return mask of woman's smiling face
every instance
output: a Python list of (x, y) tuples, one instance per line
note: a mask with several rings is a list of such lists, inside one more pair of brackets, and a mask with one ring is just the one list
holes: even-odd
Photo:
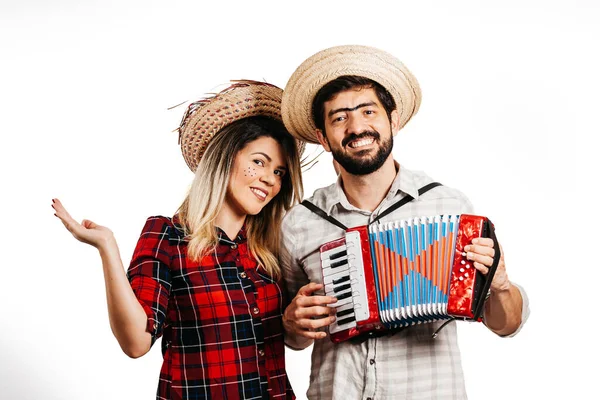
[(284, 176), (287, 171), (283, 150), (280, 144), (271, 137), (263, 136), (249, 143), (237, 153), (230, 176), (224, 207), (228, 208), (238, 216), (255, 215), (277, 195), (281, 189)]

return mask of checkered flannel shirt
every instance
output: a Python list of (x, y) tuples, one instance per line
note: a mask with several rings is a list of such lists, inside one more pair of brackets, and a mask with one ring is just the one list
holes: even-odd
[(249, 254), (244, 229), (232, 241), (219, 229), (220, 242), (215, 250), (196, 263), (187, 258), (187, 243), (177, 220), (159, 216), (148, 218), (138, 242), (127, 274), (134, 292), (148, 316), (147, 331), (152, 334), (152, 343), (162, 335), (163, 360), (156, 399), (294, 399), (285, 371), (283, 333), (281, 318), (285, 303), (280, 285), (261, 268), (257, 268), (257, 261)]

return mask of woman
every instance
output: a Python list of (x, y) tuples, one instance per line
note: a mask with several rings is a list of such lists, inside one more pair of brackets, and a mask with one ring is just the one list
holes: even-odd
[(184, 116), (179, 130), (183, 156), (195, 175), (189, 194), (174, 217), (150, 217), (145, 224), (126, 276), (113, 234), (109, 229), (86, 219), (79, 225), (55, 198), (53, 204), (56, 214), (75, 238), (98, 249), (102, 258), (111, 328), (123, 351), (130, 357), (140, 357), (146, 353), (157, 338), (162, 337), (163, 364), (156, 399), (221, 399), (294, 398), (285, 372), (283, 334), (281, 316), (286, 303), (278, 282), (280, 273), (277, 261), (280, 222), (283, 214), (303, 195), (297, 142), (285, 131), (280, 114), (281, 89), (265, 83), (241, 81), (215, 96), (192, 104)]

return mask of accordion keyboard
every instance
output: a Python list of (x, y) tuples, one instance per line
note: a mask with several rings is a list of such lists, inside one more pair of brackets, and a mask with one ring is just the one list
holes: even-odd
[(368, 319), (369, 314), (365, 281), (364, 276), (364, 267), (359, 232), (346, 232), (345, 243), (321, 253), (321, 259), (325, 289), (325, 294), (337, 298), (337, 302), (329, 305), (337, 309), (336, 320), (328, 327), (331, 334), (354, 327), (361, 321)]

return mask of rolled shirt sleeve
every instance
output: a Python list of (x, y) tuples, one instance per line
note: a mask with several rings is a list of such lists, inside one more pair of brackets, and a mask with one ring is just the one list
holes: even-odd
[(146, 222), (136, 246), (127, 274), (129, 280), (134, 293), (146, 313), (148, 319), (146, 329), (152, 336), (152, 345), (162, 334), (165, 321), (171, 286), (171, 272), (169, 267), (171, 263), (169, 237), (170, 221), (163, 217), (149, 217)]
[(529, 302), (528, 297), (524, 288), (517, 284), (513, 282), (510, 283), (515, 286), (519, 291), (521, 295), (522, 299), (522, 303), (521, 322), (518, 328), (512, 333), (508, 335), (498, 335), (498, 337), (505, 338), (509, 338), (513, 337), (519, 333), (526, 322), (528, 318), (530, 313)]

